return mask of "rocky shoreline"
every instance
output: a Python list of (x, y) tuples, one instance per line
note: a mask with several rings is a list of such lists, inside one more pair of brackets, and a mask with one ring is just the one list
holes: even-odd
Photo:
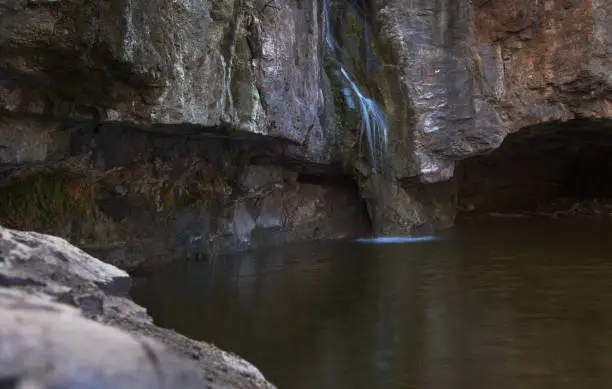
[(38, 388), (70, 388), (87, 386), (93, 388), (274, 388), (254, 366), (238, 357), (208, 344), (192, 340), (172, 331), (155, 326), (145, 309), (132, 302), (128, 296), (131, 281), (127, 273), (91, 256), (60, 238), (40, 233), (11, 230), (0, 226), (0, 359), (0, 382), (10, 382), (13, 388), (31, 384)]
[(460, 218), (536, 218), (561, 219), (590, 220), (608, 221), (612, 220), (612, 199), (595, 199), (581, 200), (569, 198), (559, 198), (551, 201), (539, 204), (534, 209), (517, 212), (510, 211), (488, 212), (480, 212), (472, 210), (463, 210), (460, 214)]

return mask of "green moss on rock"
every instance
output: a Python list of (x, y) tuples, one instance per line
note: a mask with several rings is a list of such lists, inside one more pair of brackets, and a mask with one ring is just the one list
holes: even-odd
[(98, 212), (95, 201), (95, 187), (85, 178), (60, 174), (42, 173), (34, 173), (17, 178), (11, 185), (0, 188), (0, 223), (10, 228), (50, 232), (67, 237), (71, 236), (73, 220), (94, 217)]

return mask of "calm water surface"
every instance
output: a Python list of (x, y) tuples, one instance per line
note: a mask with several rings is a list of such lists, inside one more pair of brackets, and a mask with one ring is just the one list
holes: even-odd
[(353, 388), (510, 389), (612, 388), (612, 225), (577, 221), (506, 221), (467, 225), (442, 234), (440, 240), (398, 244), (339, 242), (291, 246), (207, 263), (190, 263), (165, 269), (153, 278), (136, 282), (133, 292), (136, 301), (147, 307), (158, 324), (235, 352), (254, 363), (278, 388)]

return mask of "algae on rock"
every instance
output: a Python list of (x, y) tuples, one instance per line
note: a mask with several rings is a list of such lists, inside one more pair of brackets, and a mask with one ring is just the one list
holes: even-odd
[(75, 231), (74, 223), (83, 222), (87, 220), (94, 220), (101, 216), (95, 202), (97, 187), (87, 178), (68, 175), (61, 173), (32, 173), (16, 178), (11, 185), (0, 188), (0, 223), (12, 228), (49, 232), (53, 232), (64, 237), (81, 240), (84, 236), (82, 231)]

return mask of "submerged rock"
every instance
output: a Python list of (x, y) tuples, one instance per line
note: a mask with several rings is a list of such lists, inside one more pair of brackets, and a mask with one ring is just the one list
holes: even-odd
[(72, 388), (76, 387), (115, 388), (273, 388), (256, 368), (244, 360), (204, 343), (191, 340), (172, 331), (156, 327), (144, 309), (127, 298), (129, 278), (125, 272), (94, 258), (60, 238), (31, 232), (15, 231), (0, 227), (0, 366), (0, 382), (10, 382), (17, 387), (28, 384), (44, 388)]

